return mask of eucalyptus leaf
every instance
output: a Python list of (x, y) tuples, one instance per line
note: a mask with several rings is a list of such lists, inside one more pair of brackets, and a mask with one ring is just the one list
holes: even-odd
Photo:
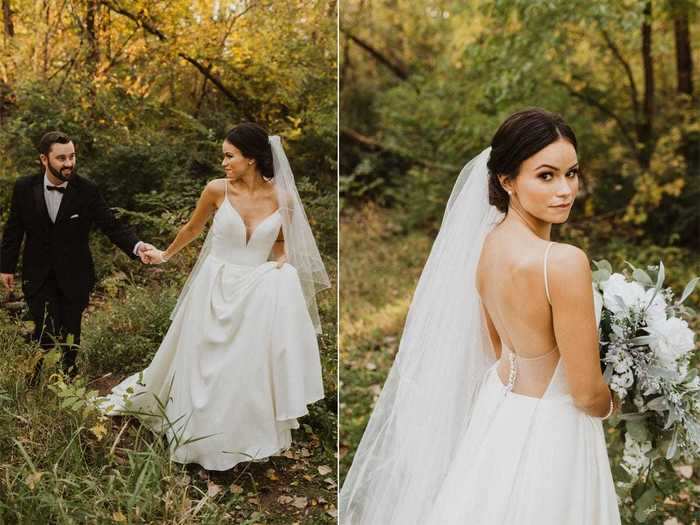
[(646, 403), (646, 407), (651, 410), (658, 411), (662, 411), (668, 409), (667, 405), (666, 400), (662, 395), (651, 400)]
[(649, 435), (644, 419), (631, 419), (627, 421), (626, 426), (627, 430), (630, 435), (635, 441), (640, 442), (648, 441)]
[(673, 432), (672, 437), (666, 452), (665, 458), (668, 460), (673, 460), (676, 455), (678, 443), (678, 439), (680, 427), (676, 427)]
[[(656, 500), (660, 493), (656, 487), (651, 487), (644, 492), (640, 498), (636, 500), (635, 505), (636, 510), (635, 517), (640, 521), (644, 523), (649, 516), (649, 512), (655, 504)], [(643, 519), (640, 519), (640, 514), (644, 515)]]
[(592, 277), (594, 282), (601, 283), (606, 281), (610, 278), (611, 274), (608, 270), (604, 269), (600, 269), (598, 270), (597, 270), (592, 273)]
[(653, 286), (654, 283), (648, 273), (641, 269), (635, 268), (633, 272), (633, 278), (637, 281), (647, 286)]
[(690, 280), (685, 287), (680, 299), (677, 304), (681, 304), (692, 294), (700, 280), (700, 277), (696, 277)]
[(630, 342), (635, 346), (641, 346), (650, 345), (656, 341), (659, 337), (648, 335), (646, 336), (640, 336), (630, 339)]
[(607, 260), (603, 259), (604, 260), (597, 261), (593, 261), (598, 270), (605, 270), (610, 274), (614, 273), (611, 265)]

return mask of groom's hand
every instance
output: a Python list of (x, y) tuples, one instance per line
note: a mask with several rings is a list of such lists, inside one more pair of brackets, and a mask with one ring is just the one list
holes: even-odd
[(8, 291), (12, 291), (12, 290), (14, 286), (14, 274), (8, 273), (0, 273), (0, 279), (1, 279), (4, 286)]
[(154, 248), (146, 253), (146, 256), (150, 264), (161, 264), (165, 262), (164, 256), (164, 252), (155, 248)]
[(138, 252), (137, 253), (142, 263), (147, 264), (152, 264), (151, 256), (150, 258), (147, 252), (152, 250), (156, 250), (155, 246), (145, 242), (141, 242), (138, 248)]

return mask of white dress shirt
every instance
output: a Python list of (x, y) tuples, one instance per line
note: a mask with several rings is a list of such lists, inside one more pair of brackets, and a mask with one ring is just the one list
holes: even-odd
[(55, 185), (51, 182), (49, 180), (46, 174), (44, 176), (44, 195), (48, 213), (51, 220), (54, 224), (59, 210), (63, 195), (60, 191), (51, 191), (47, 189), (47, 186), (52, 186), (64, 188), (67, 188), (68, 180), (59, 185)]
[[(45, 173), (44, 178), (44, 195), (48, 213), (52, 222), (55, 223), (56, 218), (62, 201), (63, 195), (60, 191), (52, 191), (47, 189), (47, 186), (52, 186), (56, 187), (67, 188), (69, 181), (64, 182), (58, 186), (49, 181), (48, 177)], [(138, 256), (138, 250), (143, 241), (139, 241), (134, 247), (133, 253)]]

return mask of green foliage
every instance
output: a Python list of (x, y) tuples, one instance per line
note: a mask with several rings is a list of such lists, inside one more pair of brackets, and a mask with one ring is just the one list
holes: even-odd
[[(604, 217), (637, 238), (649, 237), (655, 244), (698, 248), (700, 216), (696, 205), (700, 183), (700, 113), (690, 94), (678, 92), (674, 20), (688, 20), (690, 34), (697, 34), (700, 6), (696, 1), (677, 3), (653, 2), (650, 17), (644, 11), (647, 2), (631, 1), (617, 2), (491, 0), (481, 2), (378, 2), (369, 7), (358, 1), (349, 1), (342, 14), (341, 117), (343, 144), (341, 155), (341, 190), (345, 205), (360, 205), (370, 199), (382, 205), (416, 210), (406, 224), (433, 227), (442, 212), (444, 200), (435, 196), (447, 195), (462, 165), (488, 145), (500, 122), (512, 112), (527, 106), (538, 106), (561, 113), (577, 132), (580, 160), (587, 184), (579, 199), (586, 217)], [(642, 24), (649, 21), (651, 72), (644, 61)], [(387, 64), (403, 66), (404, 76), (397, 75)], [(700, 80), (695, 67), (693, 74), (696, 94)], [(375, 52), (370, 53), (358, 43), (369, 45)], [(691, 52), (698, 43), (690, 39)]]
[(175, 304), (178, 292), (174, 286), (161, 287), (153, 285), (147, 288), (134, 286), (128, 287), (121, 300), (107, 302), (102, 309), (91, 314), (85, 324), (78, 367), (91, 377), (96, 377), (110, 372), (127, 375), (143, 369), (149, 364), (170, 324), (169, 316)]

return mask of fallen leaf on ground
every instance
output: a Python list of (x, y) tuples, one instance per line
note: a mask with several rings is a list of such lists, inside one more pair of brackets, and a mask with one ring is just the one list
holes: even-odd
[(222, 491), (222, 487), (211, 481), (208, 481), (207, 488), (207, 493), (209, 497), (213, 497), (215, 496)]
[(330, 474), (332, 472), (332, 468), (328, 467), (329, 466), (321, 465), (323, 466), (319, 466), (317, 470), (318, 470), (319, 474), (323, 476)]
[(295, 497), (293, 502), (292, 505), (297, 508), (302, 509), (306, 508), (308, 504), (308, 500), (305, 496), (301, 496), (299, 497)]
[(29, 474), (25, 479), (25, 484), (31, 489), (29, 490), (34, 490), (36, 483), (40, 480), (43, 475), (43, 472), (34, 472), (36, 473)]

